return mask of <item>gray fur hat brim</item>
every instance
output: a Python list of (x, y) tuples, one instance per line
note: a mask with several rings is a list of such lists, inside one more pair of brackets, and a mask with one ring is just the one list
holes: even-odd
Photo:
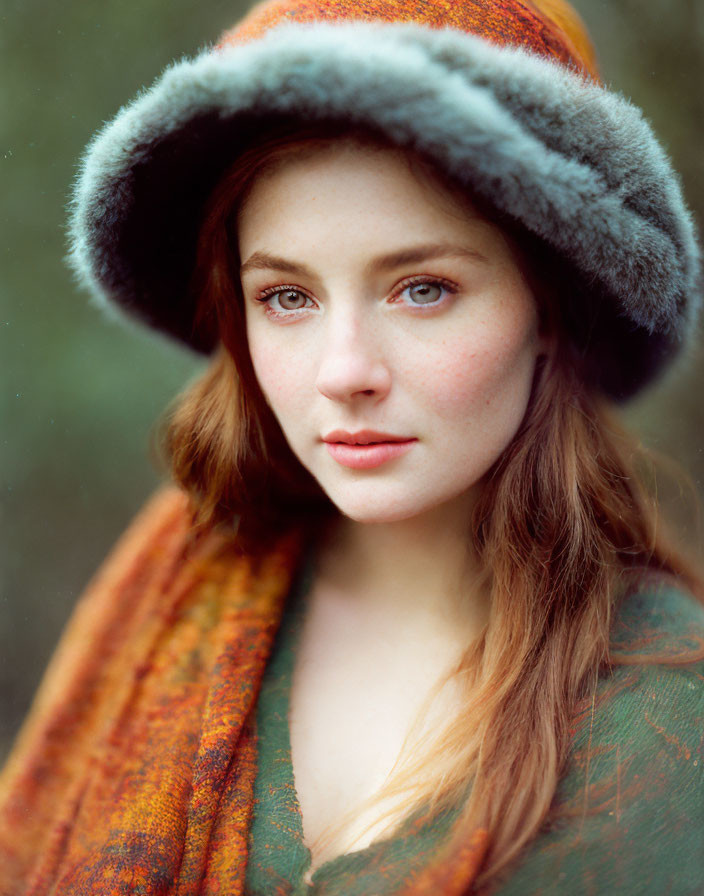
[(202, 206), (234, 157), (257, 141), (266, 120), (331, 120), (375, 128), (399, 144), (422, 152), (448, 174), (543, 241), (565, 267), (565, 302), (570, 304), (573, 335), (582, 348), (593, 383), (614, 399), (627, 399), (658, 374), (686, 342), (700, 305), (700, 254), (693, 219), (684, 203), (677, 174), (638, 108), (624, 98), (555, 63), (520, 49), (496, 46), (480, 38), (449, 29), (429, 29), (417, 24), (356, 23), (282, 24), (252, 43), (212, 50), (172, 64), (152, 87), (123, 108), (91, 141), (82, 160), (71, 203), (69, 263), (82, 283), (102, 305), (124, 312), (202, 352), (212, 351), (217, 334), (194, 330), (194, 299), (188, 290)]

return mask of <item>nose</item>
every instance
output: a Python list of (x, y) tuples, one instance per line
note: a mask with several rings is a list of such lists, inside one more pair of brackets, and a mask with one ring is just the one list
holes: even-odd
[(363, 310), (349, 307), (344, 310), (338, 307), (335, 312), (331, 310), (324, 331), (324, 341), (321, 351), (316, 386), (320, 393), (333, 401), (346, 402), (362, 395), (381, 398), (388, 393), (391, 383), (391, 375), (377, 326), (376, 333), (373, 321), (364, 318)]

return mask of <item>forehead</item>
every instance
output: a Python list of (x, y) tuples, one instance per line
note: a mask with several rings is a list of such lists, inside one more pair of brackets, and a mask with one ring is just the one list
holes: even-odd
[(388, 178), (389, 172), (394, 171), (397, 177), (416, 182), (419, 188), (437, 194), (470, 211), (473, 207), (467, 191), (452, 183), (436, 166), (413, 150), (389, 144), (371, 134), (360, 133), (345, 136), (294, 141), (273, 153), (259, 165), (256, 175), (245, 194), (241, 206), (245, 205), (252, 192), (272, 180), (278, 180), (284, 172), (300, 171), (308, 168), (323, 169), (331, 166), (348, 171), (369, 166), (382, 166)]
[(386, 239), (398, 241), (426, 238), (434, 231), (434, 243), (453, 238), (480, 239), (505, 250), (506, 244), (498, 227), (479, 211), (467, 195), (449, 185), (420, 158), (401, 149), (359, 143), (351, 140), (336, 140), (314, 148), (309, 152), (301, 149), (283, 155), (259, 172), (237, 209), (236, 226), (241, 255), (283, 242), (292, 249), (304, 247), (324, 237), (338, 242), (340, 251), (352, 242)]

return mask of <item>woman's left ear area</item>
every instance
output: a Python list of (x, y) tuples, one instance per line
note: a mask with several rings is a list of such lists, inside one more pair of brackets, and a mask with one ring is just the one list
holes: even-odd
[(553, 337), (546, 328), (540, 326), (538, 331), (536, 357), (539, 358), (546, 358), (551, 354), (553, 346)]
[(546, 361), (555, 354), (560, 336), (559, 331), (551, 317), (545, 309), (538, 315), (536, 339), (536, 360)]
[[(537, 329), (537, 349), (536, 356), (550, 356), (556, 347), (555, 344), (559, 338), (559, 329), (556, 318), (557, 316), (554, 305), (545, 300), (536, 300), (537, 317), (537, 321), (536, 325)], [(553, 302), (555, 298), (551, 297), (549, 301)], [(535, 299), (535, 291), (533, 294)]]

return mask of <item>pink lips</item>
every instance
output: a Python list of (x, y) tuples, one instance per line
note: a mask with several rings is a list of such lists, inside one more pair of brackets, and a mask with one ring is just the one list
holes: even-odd
[(335, 430), (324, 437), (327, 450), (336, 461), (347, 467), (355, 469), (370, 469), (378, 466), (409, 451), (416, 439), (402, 437), (370, 430), (365, 430), (352, 434), (342, 430)]

